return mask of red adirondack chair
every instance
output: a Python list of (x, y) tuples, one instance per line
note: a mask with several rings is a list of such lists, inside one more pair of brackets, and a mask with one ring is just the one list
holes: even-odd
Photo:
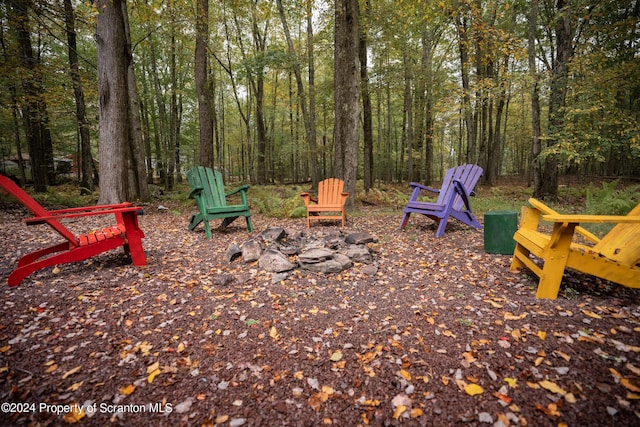
[[(481, 224), (477, 221), (472, 212), (469, 198), (483, 173), (483, 169), (479, 165), (468, 164), (448, 169), (444, 178), (441, 189), (436, 189), (416, 183), (409, 183), (413, 190), (410, 200), (404, 210), (404, 215), (399, 229), (405, 228), (411, 213), (417, 213), (422, 214), (436, 221), (438, 226), (435, 236), (439, 238), (444, 234), (447, 223), (450, 217), (454, 218), (476, 229), (482, 228)], [(418, 201), (422, 189), (439, 195), (436, 203)]]
[[(0, 187), (18, 200), (36, 216), (24, 220), (27, 225), (41, 224), (46, 223), (64, 238), (64, 242), (26, 254), (20, 258), (17, 266), (8, 278), (8, 283), (11, 287), (19, 285), (29, 274), (46, 267), (72, 262), (78, 262), (109, 250), (123, 246), (125, 253), (130, 253), (133, 264), (137, 266), (146, 265), (146, 259), (141, 240), (145, 235), (139, 227), (137, 217), (140, 208), (127, 203), (74, 208), (48, 211), (11, 180), (7, 176), (0, 175)], [(99, 230), (76, 236), (58, 220), (65, 218), (73, 218), (107, 214), (114, 214), (116, 219), (116, 224)]]

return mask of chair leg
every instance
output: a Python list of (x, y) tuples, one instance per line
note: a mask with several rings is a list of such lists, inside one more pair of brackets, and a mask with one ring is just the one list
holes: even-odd
[(439, 238), (443, 236), (448, 222), (448, 217), (444, 218), (440, 218), (438, 222), (439, 222), (435, 237)]
[(192, 232), (203, 220), (203, 216), (200, 214), (193, 214), (190, 219), (190, 222), (188, 227)]
[(206, 236), (207, 239), (212, 239), (212, 235), (211, 228), (210, 224), (208, 220), (203, 220), (204, 224)]
[(403, 229), (406, 227), (410, 214), (410, 212), (405, 212), (400, 225), (399, 229)]
[(512, 271), (520, 269), (526, 266), (524, 262), (523, 263), (521, 259), (529, 257), (530, 253), (531, 252), (519, 243), (517, 243), (514, 252), (510, 268), (511, 272)]
[(252, 223), (251, 218), (250, 216), (246, 216), (246, 220), (247, 226), (249, 232), (253, 232), (253, 227)]
[(575, 224), (563, 224), (555, 223), (552, 235), (552, 240), (556, 237), (555, 244), (551, 245), (545, 257), (543, 268), (536, 294), (536, 298), (552, 299), (556, 299), (559, 291), (563, 275), (568, 259), (572, 237), (574, 233)]
[(79, 247), (39, 260), (35, 260), (28, 264), (21, 265), (14, 270), (10, 275), (8, 279), (8, 283), (10, 287), (18, 286), (22, 280), (32, 273), (47, 267), (81, 261), (107, 251), (124, 245), (125, 241), (120, 237), (114, 237), (92, 245)]

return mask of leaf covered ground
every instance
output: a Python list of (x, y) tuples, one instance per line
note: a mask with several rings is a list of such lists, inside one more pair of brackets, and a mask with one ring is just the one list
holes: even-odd
[[(237, 260), (227, 264), (223, 254), (231, 242), (241, 242), (249, 236), (243, 220), (206, 240), (201, 229), (190, 233), (186, 228), (191, 210), (158, 210), (156, 205), (147, 206), (141, 220), (148, 267), (132, 267), (119, 249), (83, 262), (45, 269), (27, 278), (18, 288), (7, 288), (6, 279), (20, 255), (58, 239), (45, 227), (27, 227), (20, 222), (28, 214), (18, 206), (5, 205), (0, 213), (0, 277), (4, 284), (0, 291), (0, 425), (45, 425), (199, 426), (203, 425), (244, 426), (452, 426), (637, 426), (640, 422), (640, 293), (573, 272), (566, 274), (560, 297), (556, 301), (535, 300), (535, 284), (527, 272), (509, 273), (510, 256), (484, 253), (483, 232), (452, 222), (442, 239), (434, 239), (435, 225), (425, 218), (412, 218), (406, 231), (397, 231), (401, 211), (382, 213), (373, 208), (349, 219), (347, 231), (367, 231), (379, 239), (371, 245), (377, 274), (358, 266), (339, 274), (319, 275), (295, 271), (285, 280), (276, 282), (256, 265)], [(272, 226), (304, 230), (304, 219), (284, 220), (253, 214), (256, 233)], [(96, 220), (67, 223), (77, 233), (106, 224)], [(334, 231), (338, 223), (314, 223), (313, 234)]]

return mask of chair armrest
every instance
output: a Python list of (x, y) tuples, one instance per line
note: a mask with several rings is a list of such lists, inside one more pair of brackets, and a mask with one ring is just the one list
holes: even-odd
[(188, 197), (189, 199), (193, 198), (197, 195), (198, 195), (203, 191), (203, 187), (193, 187), (189, 193)]
[(318, 200), (310, 195), (310, 193), (305, 192), (300, 195), (303, 199), (306, 205), (309, 205), (310, 202), (318, 203)]
[(575, 215), (551, 214), (547, 214), (542, 216), (544, 220), (556, 223), (576, 223), (574, 224), (583, 223), (640, 223), (640, 216), (628, 216), (600, 215), (585, 215), (583, 214)]
[(56, 220), (64, 218), (73, 218), (98, 215), (113, 214), (121, 214), (134, 212), (137, 216), (137, 212), (142, 208), (135, 206), (128, 207), (111, 209), (101, 209), (90, 211), (83, 211), (64, 213), (55, 215), (27, 218), (23, 220), (27, 225), (35, 225), (44, 223), (50, 220)]
[[(547, 215), (560, 215), (559, 213), (544, 204), (540, 201), (534, 198), (529, 198), (529, 204), (535, 208), (542, 216)], [(575, 229), (576, 232), (588, 240), (594, 243), (598, 243), (600, 240), (598, 237), (586, 229), (578, 225)]]
[(409, 185), (413, 188), (420, 188), (418, 189), (429, 191), (438, 194), (440, 193), (440, 189), (437, 189), (423, 185), (419, 183), (414, 182), (410, 182)]
[(225, 197), (228, 197), (232, 195), (242, 191), (245, 192), (250, 188), (249, 185), (243, 185), (230, 192), (225, 194)]
[(131, 207), (134, 205), (130, 202), (123, 202), (125, 203), (103, 205), (99, 205), (82, 207), (69, 208), (54, 210), (46, 211), (51, 215), (58, 215), (70, 213), (74, 213), (92, 211), (123, 208)]

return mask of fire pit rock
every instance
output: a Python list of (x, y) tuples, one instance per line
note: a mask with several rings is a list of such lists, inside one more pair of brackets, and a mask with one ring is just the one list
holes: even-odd
[(246, 263), (251, 263), (257, 261), (260, 268), (268, 272), (277, 273), (285, 273), (296, 268), (317, 273), (336, 273), (353, 267), (353, 263), (360, 263), (369, 265), (373, 263), (373, 257), (368, 244), (378, 242), (375, 237), (365, 232), (358, 232), (346, 234), (341, 230), (326, 232), (319, 232), (314, 235), (310, 234), (308, 230), (297, 231), (276, 227), (270, 227), (259, 234), (251, 237), (240, 244), (234, 243), (230, 244), (225, 255), (226, 261), (230, 263), (240, 258)]

